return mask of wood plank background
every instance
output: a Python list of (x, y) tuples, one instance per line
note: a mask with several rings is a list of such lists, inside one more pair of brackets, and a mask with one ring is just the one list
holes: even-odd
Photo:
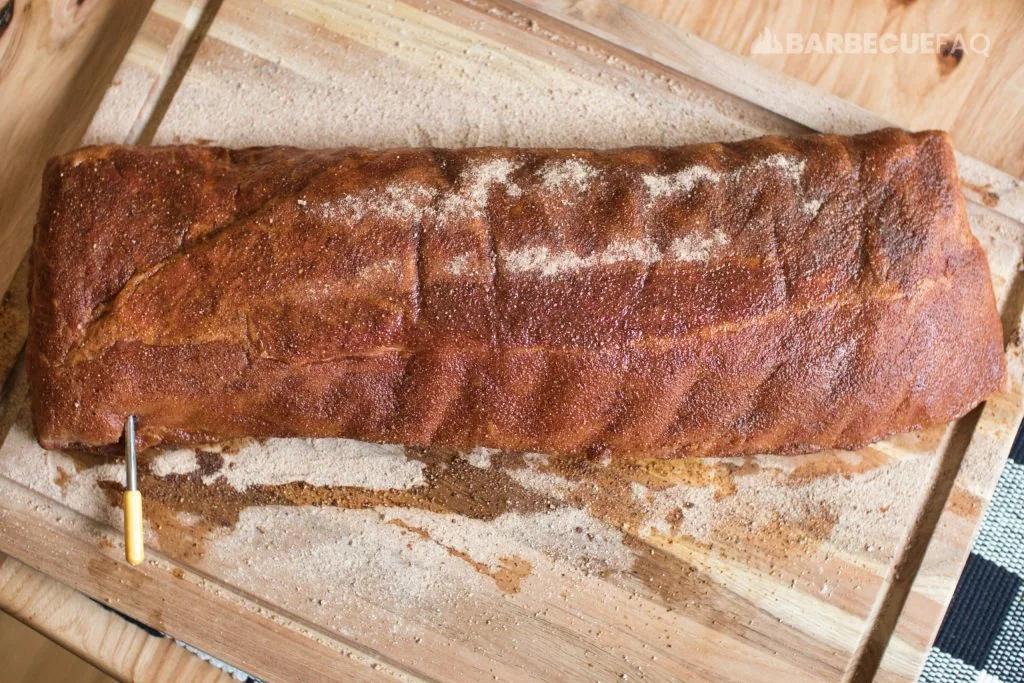
[[(150, 41), (148, 48), (145, 44), (137, 43), (137, 50), (134, 46), (128, 64), (142, 65), (141, 70), (135, 76), (141, 75), (144, 83), (146, 78), (150, 78), (148, 88), (131, 87), (126, 89), (132, 92), (131, 105), (138, 114), (133, 118), (123, 116), (125, 99), (116, 95), (108, 95), (113, 98), (115, 107), (121, 107), (112, 118), (105, 120), (121, 125), (130, 120), (133, 124), (126, 130), (121, 130), (121, 134), (128, 132), (134, 135), (142, 132), (138, 122), (146, 119), (150, 110), (159, 109), (159, 104), (151, 97), (171, 75), (167, 73), (164, 67), (168, 62), (173, 63), (186, 47), (187, 39), (202, 14), (203, 6), (192, 3), (183, 2), (175, 3), (160, 3), (155, 17), (150, 15), (155, 28), (150, 35), (158, 37)], [(922, 646), (927, 644), (928, 633), (935, 625), (936, 614), (940, 614), (948, 595), (950, 578), (954, 581), (958, 571), (955, 560), (951, 562), (949, 556), (964, 551), (963, 528), (971, 528), (984, 502), (987, 498), (986, 489), (993, 480), (980, 475), (977, 470), (965, 483), (963, 489), (971, 495), (974, 503), (968, 506), (969, 515), (954, 515), (963, 522), (953, 525), (961, 533), (950, 536), (950, 546), (942, 555), (941, 561), (932, 562), (933, 576), (939, 576), (944, 590), (935, 591), (934, 584), (926, 596), (930, 601), (926, 609), (917, 609), (909, 610), (914, 618), (908, 620), (900, 619), (900, 625), (911, 624), (903, 627), (907, 634), (905, 643), (894, 650), (898, 653), (892, 656), (893, 648), (887, 658), (896, 657), (887, 666), (891, 668), (894, 676), (903, 676), (908, 669), (913, 667), (913, 657), (909, 654), (919, 650)], [(580, 17), (584, 18), (583, 24), (601, 25), (602, 21), (618, 18), (623, 10), (609, 3), (595, 3), (591, 2), (582, 7), (578, 4), (569, 6), (557, 6), (545, 5), (544, 9), (556, 14), (561, 10), (567, 11), (566, 19), (572, 21), (580, 21)], [(182, 111), (180, 106), (176, 112), (172, 106), (168, 109), (169, 123), (162, 133), (159, 129), (153, 131), (159, 141), (161, 133), (168, 139), (174, 139), (175, 135), (186, 135), (198, 128), (194, 112)], [(986, 234), (994, 235), (997, 240), (1002, 230), (1015, 230), (1016, 224), (1003, 226), (1000, 221), (1004, 220), (994, 213), (979, 208), (974, 210), (976, 219), (987, 223)], [(220, 29), (214, 26), (214, 37), (223, 42), (226, 37), (228, 44), (237, 46), (240, 39), (246, 46), (255, 45), (258, 49), (258, 43), (251, 43), (252, 37), (243, 35), (229, 25)], [(988, 473), (987, 466), (990, 470), (993, 450), (976, 444), (974, 451), (978, 451), (974, 459), (981, 463), (975, 467), (983, 475)], [(280, 23), (276, 25), (272, 22), (263, 24), (264, 33), (275, 31), (274, 26), (281, 27), (287, 32), (288, 28), (295, 26), (295, 20), (289, 12), (283, 15), (271, 13)], [(511, 38), (513, 33), (504, 32), (497, 24), (489, 23), (485, 27), (489, 32), (490, 37), (498, 36), (499, 40), (511, 40), (518, 50), (520, 38)], [(248, 28), (247, 23), (255, 19), (259, 26), (259, 18), (244, 11), (235, 14), (233, 20), (243, 32)], [(585, 70), (586, 64), (579, 64), (568, 55), (561, 54), (558, 56), (570, 63), (570, 69), (581, 69), (585, 76), (593, 77), (598, 72)], [(784, 119), (774, 119), (758, 113), (763, 125), (781, 127), (785, 130), (786, 123)], [(997, 405), (992, 409), (1010, 415), (1019, 410), (1019, 406), (1011, 401), (1001, 408)], [(101, 137), (104, 135), (103, 120), (104, 111), (102, 111), (92, 132)], [(389, 29), (373, 29), (372, 24), (381, 18), (372, 16), (371, 26), (364, 27), (379, 35), (389, 35)], [(677, 45), (683, 52), (694, 49), (693, 45), (681, 39)], [(1005, 436), (1002, 432), (1007, 430), (1000, 428), (991, 433), (990, 438), (997, 441)], [(119, 88), (124, 89), (124, 84), (131, 82), (127, 77), (123, 80), (115, 83), (112, 94)], [(913, 607), (916, 593), (908, 587), (908, 605)], [(503, 6), (490, 7), (491, 16), (500, 15)], [(223, 55), (215, 53), (206, 54), (204, 58), (213, 60), (222, 59)], [(954, 486), (953, 477), (956, 467), (951, 471), (946, 473), (950, 486)], [(1001, 206), (997, 206), (997, 210), (1003, 211), (1012, 210), (1012, 204), (1005, 203)], [(623, 60), (628, 66), (632, 66), (628, 55), (614, 55)], [(506, 22), (516, 25), (517, 20), (516, 16), (505, 16)], [(631, 19), (627, 26), (647, 26), (642, 23)], [(258, 55), (260, 60), (267, 61), (266, 56), (257, 49), (254, 54)], [(396, 37), (399, 44), (407, 37), (400, 33)], [(696, 68), (701, 65), (692, 64), (683, 64), (688, 68)], [(900, 613), (898, 609), (891, 619), (895, 622)], [(457, 13), (462, 10), (450, 7), (449, 11)], [(220, 66), (231, 65), (230, 61), (220, 62)], [(464, 14), (466, 21), (470, 21), (472, 14)], [(201, 62), (197, 73), (201, 73), (204, 66)], [(138, 96), (140, 92), (147, 94), (140, 100)], [(935, 514), (942, 514), (941, 504)], [(544, 29), (543, 22), (539, 22), (538, 28)], [(177, 134), (174, 127), (176, 119), (178, 123)], [(191, 86), (185, 83), (186, 87), (195, 87), (194, 81)], [(777, 30), (785, 30), (777, 26), (772, 25)], [(609, 27), (605, 24), (602, 28), (607, 31)], [(228, 137), (239, 133), (229, 132)], [(634, 47), (642, 47), (634, 41)], [(130, 135), (120, 139), (132, 139)], [(856, 114), (851, 114), (852, 119), (856, 119)], [(179, 27), (185, 27), (185, 32), (181, 31)], [(1008, 300), (1012, 302), (1012, 291)], [(643, 67), (650, 70), (650, 64)], [(968, 448), (968, 458), (972, 452)], [(945, 515), (942, 519), (947, 519), (950, 515)], [(627, 36), (622, 39), (628, 43)], [(998, 247), (997, 243), (993, 243), (993, 247)], [(999, 420), (991, 424), (1000, 424)], [(936, 472), (937, 478), (942, 472)], [(940, 531), (944, 527), (940, 523)], [(681, 57), (685, 61), (685, 54)], [(766, 102), (760, 106), (767, 106)], [(220, 133), (221, 138), (226, 136)]]
[[(10, 557), (0, 558), (0, 607), (13, 616), (2, 615), (7, 621), (0, 623), (0, 661), (5, 661), (4, 682), (15, 683), (73, 681), (85, 683), (111, 680), (104, 672), (121, 680), (209, 683), (227, 683), (231, 677), (201, 660), (170, 639), (154, 636), (64, 584)], [(14, 621), (15, 617), (35, 629), (51, 635), (62, 647), (45, 647), (55, 645)], [(71, 653), (79, 654), (98, 668), (86, 665)]]
[(0, 612), (0, 660), (5, 664), (4, 679), (6, 683), (34, 683), (38, 681), (75, 681), (79, 683), (107, 683), (114, 680), (69, 651), (64, 649), (5, 612)]
[[(1012, 0), (967, 3), (955, 0), (827, 0), (723, 2), (712, 0), (624, 0), (624, 5), (692, 33), (763, 66), (798, 78), (909, 129), (939, 128), (949, 131), (962, 151), (1020, 178), (1024, 170), (1024, 138), (1019, 134), (1024, 118), (1024, 48), (1019, 37), (1024, 33), (1024, 3)], [(881, 33), (986, 35), (992, 48), (987, 56), (968, 50), (944, 53), (884, 54), (807, 54), (751, 55), (751, 44), (766, 26), (776, 34)]]
[(0, 160), (0, 217), (0, 290), (5, 291), (29, 245), (38, 201), (42, 166), (51, 155), (77, 146), (110, 81), (148, 11), (148, 4), (127, 0), (91, 0), (81, 3), (65, 0), (32, 3), (9, 0), (0, 4), (9, 8), (9, 19), (0, 36)]

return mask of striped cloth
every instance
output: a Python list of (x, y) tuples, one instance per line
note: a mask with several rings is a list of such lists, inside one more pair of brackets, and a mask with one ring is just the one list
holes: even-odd
[(947, 683), (969, 681), (1000, 683), (1024, 683), (1024, 424), (1019, 430), (946, 615), (926, 662), (919, 680), (925, 683)]

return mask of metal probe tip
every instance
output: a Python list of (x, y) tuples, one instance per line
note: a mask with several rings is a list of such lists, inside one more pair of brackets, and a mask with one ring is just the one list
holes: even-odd
[(137, 468), (135, 438), (135, 420), (134, 416), (128, 416), (125, 427), (125, 451), (126, 473), (126, 489), (132, 491), (137, 489)]

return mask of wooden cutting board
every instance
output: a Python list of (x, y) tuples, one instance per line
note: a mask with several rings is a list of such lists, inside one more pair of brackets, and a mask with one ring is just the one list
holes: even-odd
[[(269, 440), (200, 451), (150, 452), (141, 458), (149, 556), (138, 570), (123, 564), (119, 534), (122, 463), (78, 454), (42, 451), (33, 439), (22, 369), (7, 384), (0, 461), (0, 549), (151, 625), (266, 679), (673, 680), (832, 680), (867, 678), (880, 664), (879, 679), (912, 679), (922, 664), (1022, 414), (1021, 315), (1024, 193), (1014, 180), (969, 158), (960, 158), (972, 224), (988, 255), (1006, 331), (1011, 380), (1006, 391), (954, 425), (898, 437), (862, 450), (801, 456), (621, 463), (577, 461), (523, 453), (426, 451), (337, 440)], [(740, 139), (768, 132), (858, 132), (885, 124), (864, 111), (763, 71), (693, 38), (606, 2), (520, 4), (487, 0), (265, 0), (261, 2), (158, 0), (103, 101), (86, 141), (203, 142), (231, 145), (371, 146), (474, 145), (622, 146)]]

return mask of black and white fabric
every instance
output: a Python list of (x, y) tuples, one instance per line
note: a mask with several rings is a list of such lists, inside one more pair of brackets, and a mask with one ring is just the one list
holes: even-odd
[(924, 683), (947, 683), (967, 681), (998, 683), (1024, 683), (1024, 425), (1022, 425), (1000, 478), (950, 605), (919, 679)]

